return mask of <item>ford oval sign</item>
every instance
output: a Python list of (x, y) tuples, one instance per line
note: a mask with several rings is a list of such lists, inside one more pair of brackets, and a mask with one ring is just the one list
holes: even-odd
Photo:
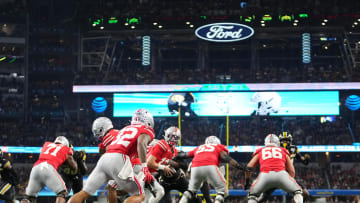
[(196, 36), (204, 40), (218, 42), (231, 42), (238, 41), (246, 39), (250, 37), (254, 34), (254, 30), (250, 27), (246, 25), (234, 23), (216, 23), (212, 24), (208, 24), (197, 28), (195, 32)]

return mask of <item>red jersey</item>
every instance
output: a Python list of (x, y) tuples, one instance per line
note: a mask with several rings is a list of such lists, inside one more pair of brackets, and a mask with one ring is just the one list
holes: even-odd
[(113, 130), (111, 130), (101, 139), (101, 143), (98, 145), (99, 149), (102, 149), (106, 151), (106, 149), (116, 137), (119, 133), (119, 130), (111, 129)]
[(260, 172), (279, 171), (286, 170), (285, 164), (286, 162), (286, 156), (290, 155), (288, 151), (284, 148), (280, 147), (264, 147), (257, 149), (253, 154), (253, 156), (258, 155), (260, 167)]
[[(177, 155), (177, 151), (174, 145), (172, 147), (163, 139), (161, 140), (160, 140), (152, 147), (150, 147), (147, 155), (148, 158), (151, 154), (152, 155), (155, 157), (156, 157), (156, 163), (160, 164), (165, 165), (174, 157)], [(157, 171), (157, 170), (153, 168), (149, 168), (149, 171), (152, 173)]]
[(137, 147), (137, 143), (138, 137), (142, 134), (146, 134), (150, 136), (152, 141), (154, 138), (154, 131), (152, 128), (145, 125), (137, 124), (133, 125), (130, 125), (123, 128), (118, 134), (116, 138), (109, 146), (106, 153), (121, 153), (127, 155), (132, 159), (138, 157)]
[(50, 164), (57, 170), (60, 165), (66, 160), (68, 154), (69, 155), (73, 155), (73, 149), (61, 144), (57, 144), (50, 142), (45, 142), (45, 143), (42, 148), (41, 151), (39, 158), (37, 162), (35, 162), (34, 166), (35, 166), (43, 162), (46, 162)]
[(193, 150), (187, 153), (190, 157), (194, 157), (192, 161), (192, 167), (205, 166), (210, 165), (214, 165), (219, 166), (221, 162), (220, 155), (221, 152), (224, 151), (228, 154), (229, 153), (227, 148), (223, 145), (219, 144), (205, 144), (199, 146)]

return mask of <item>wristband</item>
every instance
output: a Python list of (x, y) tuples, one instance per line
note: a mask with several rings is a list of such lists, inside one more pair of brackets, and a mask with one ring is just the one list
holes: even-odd
[(141, 164), (142, 168), (143, 168), (147, 167), (147, 163), (143, 163)]
[(165, 166), (166, 165), (163, 165), (159, 164), (158, 169), (159, 170), (164, 170)]

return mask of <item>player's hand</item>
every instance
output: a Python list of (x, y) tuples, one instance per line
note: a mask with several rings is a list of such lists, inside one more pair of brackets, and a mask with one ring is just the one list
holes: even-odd
[(154, 180), (154, 179), (150, 172), (149, 171), (148, 167), (143, 167), (141, 171), (143, 172), (145, 176), (143, 180), (144, 182), (149, 184), (150, 182)]
[(166, 167), (165, 165), (164, 172), (165, 176), (168, 176), (169, 177), (173, 175), (176, 171), (173, 170), (175, 169), (172, 169), (168, 164)]

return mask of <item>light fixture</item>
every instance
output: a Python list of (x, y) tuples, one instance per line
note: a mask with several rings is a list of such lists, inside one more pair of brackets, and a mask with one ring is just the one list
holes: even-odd
[(261, 24), (262, 27), (265, 27), (265, 24)]
[(123, 24), (126, 26), (130, 25), (126, 22)]
[(191, 24), (189, 27), (192, 28), (195, 26)]
[(157, 22), (153, 22), (153, 24), (155, 27), (158, 23)]
[(95, 23), (91, 25), (94, 27), (97, 25)]
[(296, 19), (295, 18), (294, 22), (297, 23), (300, 21)]
[(262, 20), (259, 22), (263, 23), (266, 22)]
[(323, 22), (322, 21), (321, 25), (324, 26), (327, 24)]
[(354, 22), (354, 25), (358, 25), (358, 23), (356, 22)]
[(105, 28), (102, 26), (99, 28), (102, 30)]
[(161, 28), (164, 26), (160, 25), (157, 27), (161, 29)]
[(188, 25), (191, 23), (188, 21), (185, 23)]
[(328, 22), (328, 20), (326, 19), (323, 20), (324, 22)]
[(298, 24), (297, 23), (293, 23), (293, 26), (297, 26)]
[(135, 26), (133, 25), (132, 24), (131, 29), (135, 29)]

